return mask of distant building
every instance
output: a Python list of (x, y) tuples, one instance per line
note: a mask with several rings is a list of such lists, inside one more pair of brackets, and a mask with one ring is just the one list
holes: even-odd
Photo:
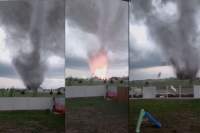
[(65, 93), (65, 87), (61, 87), (57, 89), (62, 93)]
[(36, 90), (39, 92), (43, 92), (43, 88), (41, 87), (40, 87)]
[(121, 79), (117, 77), (111, 77), (110, 80), (115, 81), (119, 81)]
[(93, 81), (99, 81), (99, 78), (97, 77), (93, 77)]

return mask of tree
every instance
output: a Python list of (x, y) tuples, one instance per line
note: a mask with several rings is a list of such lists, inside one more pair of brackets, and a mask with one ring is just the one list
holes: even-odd
[(23, 89), (21, 92), (21, 95), (24, 95), (25, 93), (25, 91)]
[(36, 97), (37, 95), (37, 89), (34, 89), (32, 95), (33, 93), (33, 97)]
[(14, 88), (11, 88), (9, 94), (10, 97), (13, 97), (14, 95)]
[(66, 82), (67, 82), (66, 86), (72, 86), (73, 78), (71, 75), (70, 77), (68, 77)]
[(50, 94), (51, 96), (53, 93), (51, 89)]
[(111, 78), (110, 83), (113, 83), (113, 80)]
[(94, 80), (92, 77), (89, 79), (89, 85), (92, 85)]
[(2, 97), (4, 94), (5, 88), (3, 88), (2, 91)]
[(58, 90), (57, 95), (61, 95), (62, 93), (61, 94), (60, 90)]
[(79, 80), (79, 84), (83, 83), (82, 82), (82, 80)]
[(189, 84), (192, 85), (193, 79), (191, 78), (190, 77)]

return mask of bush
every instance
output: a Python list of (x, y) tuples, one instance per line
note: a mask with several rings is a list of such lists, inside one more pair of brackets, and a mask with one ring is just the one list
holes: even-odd
[(11, 88), (9, 93), (9, 97), (13, 97), (14, 95), (14, 88)]
[(147, 83), (146, 81), (146, 85), (149, 85), (148, 81)]
[(61, 94), (60, 90), (58, 90), (57, 95), (61, 95), (62, 93)]
[(89, 79), (89, 85), (92, 85), (94, 80), (92, 77)]
[(73, 80), (72, 76), (68, 77), (66, 80), (67, 84), (65, 85), (69, 86), (72, 86)]
[(21, 95), (24, 95), (25, 93), (24, 89), (22, 92), (21, 90)]
[(123, 80), (120, 80), (120, 83), (123, 83)]
[(82, 82), (82, 80), (79, 80), (80, 85)]
[(34, 98), (35, 97), (37, 96), (37, 90), (33, 90), (33, 94), (32, 92)]
[(50, 94), (51, 96), (53, 93), (51, 89)]
[(114, 83), (113, 80), (110, 80), (110, 83)]
[(105, 83), (106, 83), (106, 80), (102, 81)]
[(4, 90), (4, 88), (0, 91), (2, 91), (2, 95), (4, 95), (5, 88)]

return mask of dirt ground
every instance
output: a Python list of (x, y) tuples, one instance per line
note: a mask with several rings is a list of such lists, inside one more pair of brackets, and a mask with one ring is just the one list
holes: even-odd
[(120, 103), (116, 101), (100, 100), (100, 98), (78, 98), (74, 99), (67, 99), (66, 102), (66, 128), (65, 132), (68, 133), (128, 133), (128, 105), (124, 104), (125, 103)]

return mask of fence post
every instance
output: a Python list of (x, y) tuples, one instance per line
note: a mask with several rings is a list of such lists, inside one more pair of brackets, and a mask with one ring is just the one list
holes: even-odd
[(28, 98), (28, 111), (30, 109), (29, 104), (29, 95)]
[(166, 86), (166, 92), (167, 92), (166, 96), (168, 99), (168, 86)]
[(41, 107), (43, 110), (43, 95), (41, 98)]
[(71, 98), (75, 97), (73, 95), (73, 90), (74, 90), (72, 85), (72, 97)]
[(60, 103), (60, 98), (58, 96), (58, 99), (59, 111), (61, 110)]
[(15, 110), (15, 98), (13, 96), (13, 110)]

